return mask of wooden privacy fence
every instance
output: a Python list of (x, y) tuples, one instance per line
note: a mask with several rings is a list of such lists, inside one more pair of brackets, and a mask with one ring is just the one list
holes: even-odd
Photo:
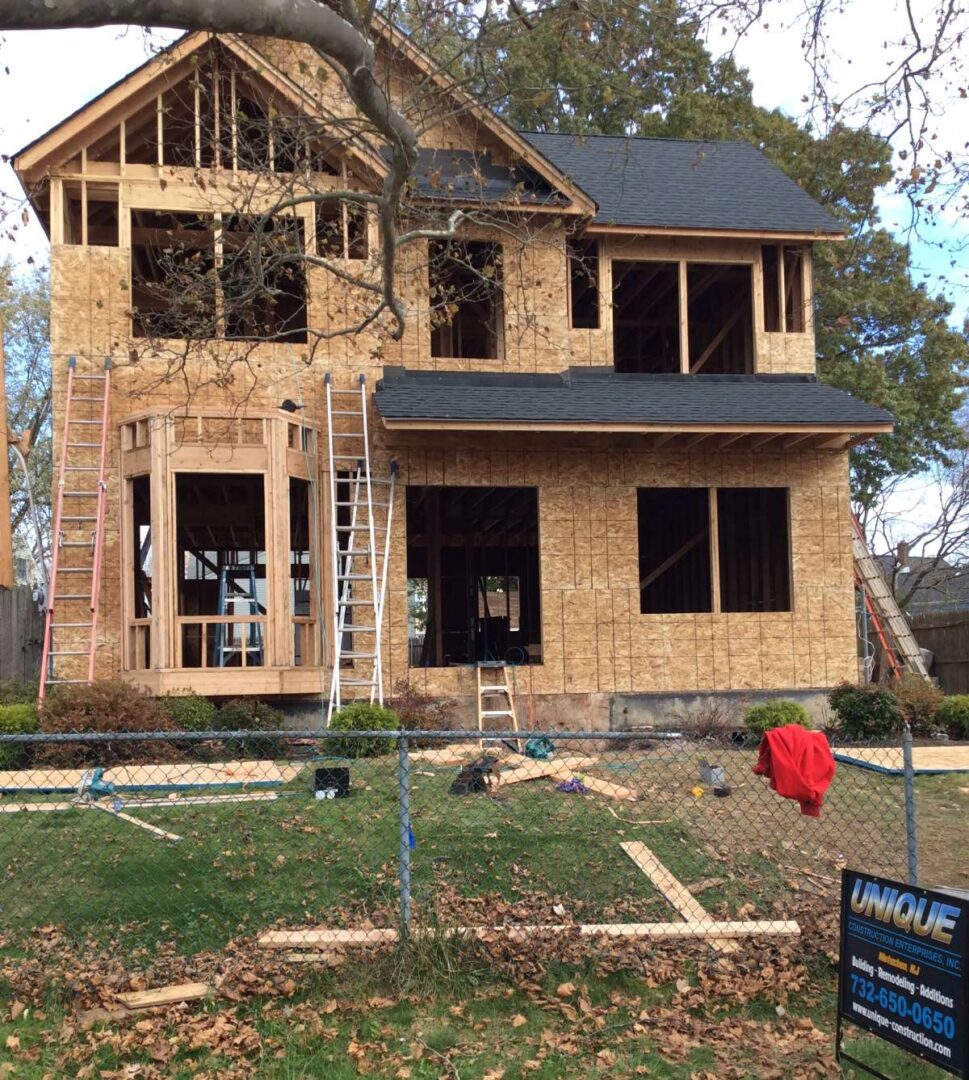
[(33, 590), (27, 586), (18, 586), (12, 590), (0, 588), (0, 678), (16, 677), (31, 680), (38, 676), (40, 668), (43, 631), (43, 617), (33, 596)]
[(909, 620), (919, 646), (931, 650), (933, 654), (933, 662), (930, 668), (930, 674), (937, 678), (941, 687), (946, 694), (969, 694), (969, 611), (961, 612), (940, 612), (910, 616)]

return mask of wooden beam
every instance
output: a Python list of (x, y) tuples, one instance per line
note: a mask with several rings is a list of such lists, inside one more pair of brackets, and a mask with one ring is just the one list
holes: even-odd
[(656, 568), (640, 581), (640, 589), (648, 588), (660, 577), (708, 536), (709, 528), (705, 527), (681, 545)]
[(694, 374), (698, 373), (737, 323), (743, 314), (743, 309), (739, 308), (735, 311), (716, 335), (697, 360), (690, 368), (690, 372)]
[(686, 261), (681, 259), (677, 264), (678, 282), (679, 341), (680, 353), (680, 372), (687, 375), (690, 370), (689, 352), (688, 299), (688, 277)]
[(116, 994), (117, 999), (129, 1009), (138, 1010), (196, 1000), (200, 1000), (212, 994), (215, 988), (205, 983), (184, 983), (151, 990)]
[(637, 865), (669, 902), (685, 919), (703, 923), (711, 920), (710, 916), (682, 883), (676, 878), (643, 842), (624, 842), (619, 845), (633, 862)]
[(98, 804), (88, 803), (86, 806), (90, 809), (101, 811), (113, 817), (140, 828), (164, 840), (175, 843), (180, 842), (182, 838), (175, 834), (166, 831), (122, 812)]
[(782, 444), (782, 448), (786, 450), (790, 449), (805, 442), (816, 438), (812, 433), (802, 434), (793, 435), (783, 440)]
[(752, 449), (757, 449), (773, 441), (778, 438), (778, 433), (765, 433), (767, 434), (756, 435), (751, 438), (750, 447)]
[(711, 609), (713, 613), (720, 613), (722, 605), (719, 542), (718, 488), (712, 487), (708, 489), (709, 495), (709, 508), (708, 512), (710, 544), (709, 552), (710, 560), (711, 586)]

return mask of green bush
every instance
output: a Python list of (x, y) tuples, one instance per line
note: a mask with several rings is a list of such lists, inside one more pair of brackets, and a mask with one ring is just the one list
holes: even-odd
[[(331, 717), (330, 730), (345, 731), (391, 731), (399, 729), (400, 724), (399, 717), (393, 709), (363, 702), (347, 704)], [(392, 753), (395, 745), (394, 738), (375, 736), (371, 738), (347, 739), (332, 739), (324, 741), (321, 748), (323, 754), (347, 757), (369, 757)]]
[(907, 673), (891, 684), (891, 690), (899, 704), (903, 717), (907, 719), (913, 735), (926, 736), (934, 734), (941, 728), (936, 717), (944, 698), (943, 692), (936, 686), (927, 680), (912, 673)]
[[(0, 704), (0, 734), (20, 734), (37, 732), (39, 725), (37, 709), (34, 704), (20, 703)], [(0, 744), (0, 768), (11, 769), (22, 767), (29, 760), (31, 747), (24, 744)]]
[(953, 695), (944, 698), (936, 715), (936, 721), (940, 729), (945, 730), (952, 739), (964, 739), (969, 738), (969, 695)]
[(812, 726), (810, 716), (803, 706), (791, 700), (779, 699), (749, 707), (745, 714), (744, 721), (746, 731), (751, 734), (762, 736), (766, 731), (793, 724), (808, 728)]
[(17, 677), (11, 677), (4, 679), (0, 679), (0, 705), (17, 704), (33, 704), (37, 701), (38, 689), (37, 680), (30, 682)]
[[(285, 717), (282, 712), (267, 703), (255, 698), (239, 698), (230, 700), (221, 705), (215, 717), (214, 730), (227, 731), (269, 731), (285, 728)], [(273, 758), (280, 756), (284, 746), (279, 739), (254, 737), (244, 739), (238, 744), (227, 745), (225, 749), (233, 753), (238, 752), (244, 757)]]
[(186, 695), (168, 695), (160, 699), (168, 715), (179, 729), (193, 732), (215, 730), (218, 709), (210, 699), (194, 694)]
[(860, 686), (844, 683), (834, 689), (829, 696), (829, 702), (836, 719), (834, 729), (838, 734), (851, 739), (880, 739), (896, 734), (903, 726), (903, 716), (898, 700), (890, 690), (877, 686)]

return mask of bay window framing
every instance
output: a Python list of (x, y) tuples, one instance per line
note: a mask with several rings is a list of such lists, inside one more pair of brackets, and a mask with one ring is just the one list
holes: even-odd
[[(272, 413), (232, 416), (199, 409), (188, 416), (173, 416), (167, 411), (127, 418), (121, 425), (122, 598), (124, 619), (123, 664), (125, 672), (178, 671), (201, 673), (223, 665), (246, 670), (246, 692), (260, 692), (261, 671), (296, 668), (317, 669), (322, 662), (320, 577), (321, 537), (317, 428), (306, 421)], [(211, 611), (214, 590), (241, 592), (231, 584), (221, 541), (199, 542), (193, 564), (196, 612), (179, 601), (189, 562), (184, 529), (179, 537), (179, 490), (220, 480), (258, 492), (262, 524), (247, 524), (261, 535), (247, 546), (265, 553), (240, 560), (258, 582), (254, 602), (239, 611)], [(214, 527), (231, 529), (232, 516), (213, 505), (210, 516)], [(209, 504), (201, 503), (196, 516), (204, 529)]]

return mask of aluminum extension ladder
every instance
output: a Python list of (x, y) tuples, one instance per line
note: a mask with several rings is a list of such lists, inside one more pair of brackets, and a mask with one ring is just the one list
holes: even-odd
[(866, 605), (894, 673), (899, 676), (902, 664), (911, 672), (925, 679), (929, 676), (922, 654), (909, 624), (900, 609), (890, 588), (870, 551), (858, 517), (852, 514), (852, 544), (856, 583), (863, 594)]
[(90, 683), (94, 680), (97, 643), (97, 621), (103, 562), (108, 429), (109, 423), (111, 358), (105, 357), (102, 374), (79, 373), (73, 355), (68, 362), (63, 428), (54, 504), (53, 539), (38, 698), (43, 701), (48, 687), (60, 684)]
[(345, 703), (363, 700), (383, 705), (384, 693), (381, 644), (397, 466), (392, 461), (388, 479), (373, 477), (371, 464), (366, 377), (359, 375), (359, 389), (335, 389), (330, 373), (325, 377), (329, 474), (333, 639), (332, 670), (326, 722), (328, 727), (333, 714)]

